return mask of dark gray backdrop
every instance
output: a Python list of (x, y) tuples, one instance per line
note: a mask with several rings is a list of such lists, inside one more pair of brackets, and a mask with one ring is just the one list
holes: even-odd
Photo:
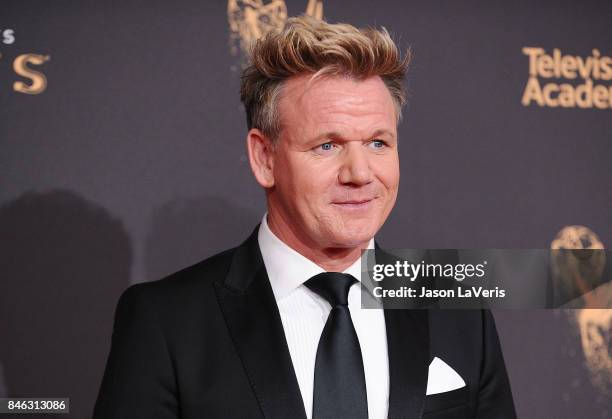
[[(171, 2), (129, 0), (100, 2), (34, 1), (4, 1), (0, 6), (0, 30), (13, 29), (15, 42), (0, 45), (0, 137), (0, 392), (13, 396), (70, 396), (73, 418), (89, 418), (107, 355), (114, 306), (120, 292), (132, 283), (156, 279), (239, 242), (251, 231), (264, 212), (263, 194), (252, 179), (245, 154), (245, 120), (238, 96), (241, 54), (231, 55), (226, 1), (187, 0)], [(612, 2), (599, 1), (462, 1), (323, 1), (325, 16), (330, 21), (346, 21), (356, 25), (385, 25), (403, 48), (410, 46), (415, 54), (408, 82), (410, 98), (400, 130), (401, 184), (397, 207), (378, 237), (383, 246), (408, 248), (427, 247), (547, 248), (562, 226), (578, 224), (590, 227), (606, 245), (612, 241), (610, 170), (612, 110), (523, 107), (520, 100), (528, 77), (528, 59), (520, 50), (529, 45), (585, 57), (596, 47), (605, 55), (612, 55)], [(609, 418), (609, 394), (592, 384), (572, 312), (550, 311), (496, 312), (496, 316), (520, 418)], [(51, 56), (47, 63), (30, 67), (46, 74), (47, 90), (34, 96), (13, 91), (14, 81), (30, 82), (13, 71), (13, 60), (25, 52)], [(289, 16), (304, 12), (307, 1), (286, 0)]]

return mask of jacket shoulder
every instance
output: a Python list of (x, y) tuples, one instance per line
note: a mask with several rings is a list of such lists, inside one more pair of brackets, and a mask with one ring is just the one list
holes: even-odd
[(184, 302), (198, 296), (204, 298), (213, 292), (213, 283), (222, 279), (226, 276), (231, 264), (236, 248), (231, 248), (169, 275), (161, 279), (132, 285), (125, 290), (122, 299), (128, 296), (136, 300), (144, 300), (155, 303), (173, 302), (177, 303)]

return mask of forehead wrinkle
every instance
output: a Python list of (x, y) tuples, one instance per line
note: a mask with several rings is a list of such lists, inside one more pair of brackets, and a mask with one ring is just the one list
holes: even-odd
[(327, 130), (332, 131), (337, 131), (332, 126), (347, 126), (350, 128), (358, 128), (359, 130), (368, 131), (368, 135), (373, 134), (377, 131), (388, 131), (391, 135), (396, 130), (394, 113), (391, 117), (388, 112), (394, 112), (394, 109), (384, 110), (384, 106), (371, 106), (371, 102), (362, 101), (365, 103), (355, 106), (337, 106), (337, 104), (328, 103), (320, 108), (322, 116), (320, 125), (333, 125)]
[[(326, 115), (325, 120), (314, 126), (308, 126), (313, 130), (307, 130), (311, 133), (310, 137), (317, 140), (330, 139), (344, 142), (355, 141), (365, 141), (370, 140), (378, 136), (387, 134), (391, 138), (395, 138), (394, 130), (394, 126), (388, 126), (387, 123), (381, 123), (381, 118), (377, 118), (366, 124), (355, 123), (355, 119), (360, 119), (354, 116), (347, 117), (343, 112), (342, 115), (335, 119), (332, 115)], [(381, 112), (383, 119), (386, 114)]]
[[(354, 128), (360, 128), (365, 125), (369, 129), (373, 131), (380, 129), (385, 129), (392, 132), (392, 127), (386, 123), (394, 125), (395, 120), (393, 107), (385, 110), (385, 104), (378, 99), (373, 107), (373, 102), (360, 97), (348, 97), (340, 99), (335, 98), (330, 100), (325, 99), (315, 102), (311, 102), (305, 107), (304, 121), (309, 120), (311, 115), (319, 119), (319, 125), (335, 125), (346, 126)], [(390, 119), (389, 112), (392, 112), (393, 116)], [(373, 129), (370, 127), (377, 126)]]
[[(347, 137), (356, 138), (372, 134), (377, 130), (386, 130), (392, 134), (396, 126), (396, 110), (391, 96), (382, 80), (363, 81), (343, 78), (333, 78), (319, 79), (310, 83), (306, 75), (290, 79), (286, 82), (280, 99), (288, 113), (296, 116), (298, 109), (301, 115), (297, 115), (295, 127), (301, 126), (301, 130), (322, 133), (326, 131), (332, 132), (349, 131)], [(368, 123), (366, 128), (361, 129), (364, 116), (368, 119), (373, 119), (372, 123)], [(346, 81), (360, 88), (353, 90), (351, 85), (347, 88)], [(284, 120), (285, 111), (280, 116)], [(385, 94), (381, 95), (381, 89)]]
[[(350, 77), (336, 76), (315, 79), (313, 81), (309, 75), (302, 75), (287, 80), (284, 84), (286, 88), (283, 93), (296, 94), (295, 101), (302, 102), (305, 96), (314, 91), (321, 89), (325, 93), (324, 98), (335, 97), (335, 98), (342, 97), (350, 101), (362, 103), (366, 102), (363, 96), (381, 88), (385, 91), (393, 104), (393, 98), (382, 80), (379, 76), (374, 76), (366, 80), (358, 80)], [(344, 81), (355, 86), (360, 86), (360, 92), (351, 91), (347, 93)], [(330, 92), (337, 92), (342, 94), (335, 96)], [(343, 82), (343, 86), (338, 85)], [(315, 97), (322, 97), (318, 95)]]

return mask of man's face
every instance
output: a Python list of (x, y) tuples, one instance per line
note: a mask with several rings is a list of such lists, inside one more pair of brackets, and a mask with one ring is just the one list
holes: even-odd
[(284, 220), (281, 225), (292, 230), (291, 235), (306, 244), (323, 248), (354, 247), (366, 244), (378, 231), (388, 216), (396, 200), (400, 174), (397, 144), (396, 110), (389, 91), (378, 76), (361, 81), (340, 77), (322, 78), (310, 83), (308, 77), (302, 76), (287, 80), (278, 103), (281, 121), (281, 132), (272, 153), (272, 169), (273, 183), (268, 196), (269, 213)]

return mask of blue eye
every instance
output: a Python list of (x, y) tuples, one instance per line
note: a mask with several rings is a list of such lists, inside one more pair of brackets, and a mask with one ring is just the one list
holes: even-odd
[(323, 143), (318, 145), (312, 149), (313, 152), (319, 155), (324, 156), (331, 156), (335, 154), (338, 150), (338, 145), (332, 141), (328, 141), (330, 142)]
[(379, 149), (383, 148), (386, 144), (381, 140), (374, 140), (370, 143), (374, 148)]

